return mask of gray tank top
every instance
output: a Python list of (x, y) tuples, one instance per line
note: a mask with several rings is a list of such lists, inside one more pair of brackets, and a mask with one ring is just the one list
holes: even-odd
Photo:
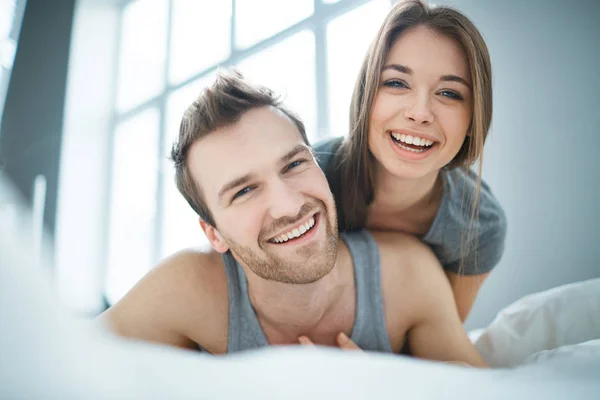
[[(392, 352), (389, 341), (385, 320), (381, 287), (380, 258), (377, 244), (371, 235), (365, 230), (339, 234), (350, 250), (354, 266), (356, 287), (356, 315), (350, 338), (363, 350), (386, 352)], [(232, 353), (262, 347), (270, 345), (261, 327), (249, 298), (246, 277), (243, 269), (229, 252), (223, 255), (228, 282), (229, 304), (228, 353)]]

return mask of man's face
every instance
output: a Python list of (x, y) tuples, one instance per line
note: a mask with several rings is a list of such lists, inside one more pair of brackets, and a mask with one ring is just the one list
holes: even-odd
[(287, 116), (272, 107), (261, 107), (245, 113), (238, 123), (216, 130), (194, 144), (190, 150), (189, 165), (195, 181), (199, 183), (204, 199), (214, 218), (216, 228), (202, 224), (214, 248), (222, 252), (229, 249), (240, 263), (262, 278), (284, 283), (299, 284), (311, 283), (328, 274), (334, 265), (337, 254), (337, 222), (334, 202), (327, 181), (297, 129)]

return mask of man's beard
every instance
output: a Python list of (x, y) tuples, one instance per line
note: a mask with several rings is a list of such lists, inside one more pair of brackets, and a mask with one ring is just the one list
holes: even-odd
[[(302, 207), (297, 217), (291, 219), (283, 218), (273, 223), (269, 229), (264, 229), (268, 233), (277, 232), (277, 226), (283, 227), (292, 225), (307, 217), (312, 212), (320, 209), (319, 224), (325, 224), (326, 240), (297, 250), (296, 254), (301, 257), (296, 261), (281, 257), (274, 253), (262, 250), (255, 250), (247, 246), (240, 245), (221, 232), (235, 258), (246, 266), (255, 274), (264, 279), (289, 284), (307, 284), (315, 282), (328, 274), (333, 268), (337, 257), (338, 235), (336, 217), (331, 222), (324, 202), (316, 201)], [(260, 233), (259, 240), (262, 244), (267, 236)]]

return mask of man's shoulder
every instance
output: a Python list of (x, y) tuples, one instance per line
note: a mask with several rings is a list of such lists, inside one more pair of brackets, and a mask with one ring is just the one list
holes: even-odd
[(170, 277), (173, 279), (190, 279), (204, 282), (219, 279), (225, 276), (223, 267), (224, 263), (221, 254), (211, 250), (187, 249), (176, 253), (165, 259), (154, 269), (159, 274)]
[(378, 245), (381, 263), (382, 287), (385, 295), (401, 296), (403, 297), (415, 295), (419, 291), (443, 277), (443, 270), (439, 261), (429, 246), (413, 235), (399, 232), (373, 232), (372, 235)]
[(429, 247), (416, 237), (409, 234), (398, 232), (371, 232), (378, 246), (380, 257), (381, 294), (384, 300), (386, 324), (391, 343), (396, 346), (404, 344), (406, 334), (417, 322), (423, 314), (423, 304), (428, 290), (435, 290), (434, 285), (440, 280), (439, 275), (443, 273), (439, 262)]
[(199, 289), (209, 289), (220, 282), (226, 280), (222, 257), (219, 253), (212, 251), (205, 251), (193, 249), (188, 249), (176, 253), (166, 258), (148, 272), (130, 291), (125, 297), (131, 294), (145, 294), (150, 291), (154, 297), (159, 296), (165, 293), (171, 293), (173, 288), (177, 288), (177, 296), (170, 296), (171, 299), (176, 300), (190, 294), (204, 294), (205, 290)]
[(422, 260), (427, 259), (435, 258), (435, 256), (429, 247), (418, 238), (413, 235), (401, 232), (387, 231), (382, 231), (378, 232), (370, 232), (378, 246), (382, 264), (382, 268), (392, 268), (399, 263), (403, 265), (412, 266)]
[(222, 352), (222, 348), (226, 348), (226, 341), (221, 343), (227, 329), (228, 301), (227, 279), (220, 253), (186, 250), (168, 257), (150, 271), (118, 302), (105, 313), (102, 319), (107, 319), (114, 330), (121, 335), (146, 340), (189, 347), (196, 342), (212, 352)]
[[(228, 292), (227, 287), (227, 278), (222, 255), (214, 251), (205, 251), (193, 249), (188, 249), (174, 254), (160, 263), (148, 277), (152, 281), (149, 286), (157, 288), (159, 293), (163, 294), (178, 307), (182, 307), (186, 304), (200, 303), (204, 304), (227, 303)], [(210, 309), (205, 311), (212, 312)]]

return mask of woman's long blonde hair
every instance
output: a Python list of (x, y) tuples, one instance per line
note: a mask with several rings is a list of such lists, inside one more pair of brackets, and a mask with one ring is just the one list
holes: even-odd
[(388, 54), (395, 41), (408, 29), (422, 25), (454, 40), (462, 47), (471, 72), (473, 107), (472, 117), (465, 141), (457, 154), (447, 167), (460, 167), (468, 169), (479, 159), (476, 194), (467, 196), (471, 199), (469, 233), (466, 238), (463, 234), (463, 253), (467, 243), (477, 236), (471, 230), (478, 213), (479, 196), (481, 185), (481, 173), (483, 150), (492, 118), (492, 88), (490, 56), (484, 40), (477, 28), (466, 16), (451, 7), (441, 6), (429, 6), (420, 0), (408, 0), (397, 3), (388, 14), (364, 58), (353, 93), (350, 111), (350, 127), (349, 138), (342, 145), (335, 160), (341, 172), (341, 191), (343, 195), (339, 200), (343, 218), (342, 224), (348, 229), (364, 228), (366, 224), (368, 205), (373, 201), (373, 166), (375, 162), (368, 148), (368, 136), (372, 107), (379, 85), (380, 74)]

